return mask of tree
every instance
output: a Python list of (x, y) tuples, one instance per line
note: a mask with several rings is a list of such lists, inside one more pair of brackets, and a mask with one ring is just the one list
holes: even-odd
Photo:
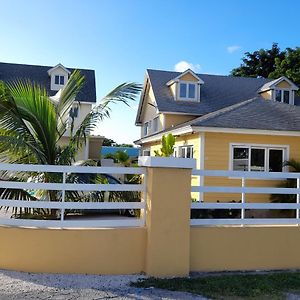
[[(79, 71), (74, 71), (57, 99), (50, 98), (45, 89), (37, 84), (29, 81), (18, 81), (8, 84), (0, 81), (0, 163), (12, 163), (56, 165), (70, 165), (75, 161), (76, 155), (85, 143), (88, 135), (102, 120), (110, 115), (110, 103), (120, 102), (128, 105), (128, 101), (134, 100), (141, 89), (140, 85), (133, 83), (124, 83), (115, 88), (106, 96), (87, 115), (81, 123), (78, 128), (74, 128), (74, 118), (70, 118), (70, 111), (77, 95), (84, 83), (84, 78)], [(61, 182), (60, 175), (47, 173), (18, 174), (13, 175), (2, 172), (2, 180), (12, 180), (16, 178), (22, 181)], [(23, 200), (35, 198), (25, 191), (18, 192), (7, 189), (1, 189), (0, 198), (18, 199), (21, 192)], [(46, 191), (38, 199), (59, 200), (60, 194), (56, 191)], [(70, 130), (70, 136), (67, 146), (62, 146), (60, 142), (62, 137), (67, 130)], [(79, 177), (71, 174), (67, 180), (68, 182), (81, 181)], [(72, 192), (67, 194), (72, 199)]]
[(289, 48), (288, 47), (285, 51), (285, 55), (284, 59), (275, 58), (275, 70), (269, 74), (270, 79), (271, 78), (278, 78), (282, 76), (285, 76), (292, 81), (298, 86), (300, 86), (300, 48), (296, 47), (295, 49)]
[(108, 138), (104, 138), (103, 143), (102, 145), (105, 146), (112, 146), (117, 143), (113, 140)]
[(231, 75), (235, 76), (244, 77), (254, 77), (275, 78), (270, 76), (276, 69), (278, 64), (285, 59), (285, 52), (280, 50), (277, 43), (273, 43), (271, 49), (262, 49), (255, 51), (252, 53), (246, 51), (244, 58), (242, 58), (243, 63), (237, 68), (235, 68), (231, 71)]

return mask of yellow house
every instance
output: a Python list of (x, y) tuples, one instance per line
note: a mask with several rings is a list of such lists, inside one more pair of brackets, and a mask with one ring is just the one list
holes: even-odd
[[(284, 76), (274, 80), (259, 78), (250, 78), (214, 75), (196, 74), (190, 69), (182, 73), (157, 70), (147, 70), (143, 89), (136, 118), (136, 125), (141, 127), (141, 138), (135, 142), (141, 146), (142, 155), (154, 155), (154, 151), (160, 148), (160, 141), (163, 134), (172, 133), (176, 138), (174, 157), (196, 158), (198, 169), (215, 170), (231, 170), (277, 172), (281, 172), (285, 170), (283, 162), (292, 158), (300, 161), (300, 106), (300, 99), (296, 94), (298, 87)], [(240, 180), (227, 178), (195, 178), (193, 182), (209, 185), (223, 185), (240, 186)], [(227, 194), (223, 195), (205, 194), (205, 200), (212, 201), (219, 200), (223, 201), (240, 200), (240, 195)], [(265, 195), (249, 195), (246, 200), (259, 201), (265, 201)], [(266, 182), (256, 181), (248, 181), (247, 185), (266, 186)], [(268, 183), (269, 187), (275, 183)]]

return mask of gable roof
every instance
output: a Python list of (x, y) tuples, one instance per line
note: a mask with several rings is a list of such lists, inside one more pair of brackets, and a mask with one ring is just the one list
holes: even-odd
[(190, 126), (201, 127), (219, 127), (226, 128), (249, 129), (285, 131), (300, 131), (300, 107), (279, 102), (266, 100), (261, 97), (257, 97), (243, 102), (224, 109), (195, 119), (190, 122)]
[[(200, 102), (182, 101), (175, 101), (170, 89), (166, 84), (183, 73), (167, 71), (147, 69), (146, 82), (150, 81), (152, 87), (158, 111), (162, 113), (185, 114), (196, 116), (202, 116), (204, 115), (244, 101), (259, 96), (262, 86), (269, 84), (274, 84), (274, 80), (263, 78), (238, 77), (219, 75), (199, 74), (195, 74), (205, 82), (201, 87), (201, 97)], [(142, 95), (137, 114), (136, 123), (140, 125), (144, 99), (142, 93)], [(300, 105), (300, 97), (295, 95), (294, 104), (296, 105)], [(285, 80), (290, 81), (284, 77), (281, 77), (280, 81)], [(279, 81), (276, 78), (276, 85)]]
[(58, 64), (47, 71), (49, 75), (55, 70), (58, 68), (61, 68), (68, 74), (72, 73), (60, 63)]
[(288, 82), (291, 86), (292, 91), (293, 90), (297, 90), (299, 89), (294, 83), (284, 76), (281, 77), (276, 79), (268, 82), (263, 85), (260, 89), (259, 92), (261, 92), (269, 90), (273, 88), (275, 88), (276, 85), (283, 81), (284, 81)]
[[(0, 80), (5, 82), (9, 82), (13, 81), (17, 79), (28, 79), (33, 82), (35, 82), (45, 87), (47, 91), (50, 96), (54, 96), (57, 92), (50, 89), (50, 77), (48, 73), (49, 69), (54, 68), (50, 66), (27, 65), (23, 64), (7, 63), (0, 63)], [(95, 70), (79, 69), (81, 73), (85, 78), (85, 83), (76, 98), (77, 101), (86, 102), (96, 102)], [(76, 69), (73, 68), (67, 68), (71, 73)]]
[(167, 86), (169, 86), (173, 84), (175, 82), (179, 81), (180, 79), (180, 78), (189, 73), (190, 74), (196, 79), (197, 79), (200, 84), (203, 84), (204, 83), (202, 79), (200, 78), (199, 77), (195, 72), (190, 69), (187, 69), (187, 70), (181, 73), (176, 77), (167, 82)]
[(134, 142), (137, 144), (143, 143), (143, 139), (160, 139), (163, 134), (170, 132), (174, 132), (174, 134), (190, 133), (196, 131), (204, 131), (208, 128), (237, 129), (268, 130), (273, 131), (296, 132), (300, 131), (300, 107), (270, 100), (266, 100), (259, 96), (258, 96), (233, 105), (199, 117), (153, 134), (144, 137)]

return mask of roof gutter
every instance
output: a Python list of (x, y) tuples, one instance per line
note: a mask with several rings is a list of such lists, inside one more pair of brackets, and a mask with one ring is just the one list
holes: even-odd
[(179, 136), (181, 135), (193, 133), (194, 131), (192, 127), (193, 126), (187, 125), (189, 126), (186, 126), (179, 128), (167, 130), (156, 134), (152, 136), (141, 138), (141, 139), (134, 142), (135, 144), (140, 145), (150, 142), (157, 141), (161, 140), (162, 136), (170, 133), (174, 135), (175, 136)]

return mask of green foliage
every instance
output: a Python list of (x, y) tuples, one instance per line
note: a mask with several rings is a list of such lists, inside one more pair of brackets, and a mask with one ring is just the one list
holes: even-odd
[[(73, 71), (66, 85), (55, 98), (51, 98), (43, 87), (29, 81), (17, 81), (7, 84), (0, 82), (0, 163), (59, 165), (70, 165), (75, 162), (77, 153), (86, 142), (88, 135), (98, 126), (99, 122), (110, 115), (110, 104), (121, 102), (128, 106), (128, 101), (134, 100), (141, 89), (140, 85), (133, 83), (124, 83), (115, 88), (92, 109), (77, 128), (74, 127), (74, 118), (70, 118), (70, 111), (74, 103), (76, 96), (84, 84), (84, 78), (79, 71)], [(50, 182), (61, 182), (63, 175), (52, 173), (19, 173), (11, 174), (7, 172), (0, 172), (0, 180), (11, 180), (12, 176), (21, 181)], [(22, 192), (26, 194), (26, 199), (60, 200), (61, 194), (56, 191), (41, 191), (33, 196), (28, 196), (26, 190)], [(20, 193), (14, 190), (5, 188), (0, 190), (0, 198), (18, 199)], [(66, 146), (61, 146), (61, 139), (68, 129), (71, 135)], [(66, 193), (69, 199), (78, 199), (79, 194), (75, 191)], [(83, 183), (82, 178), (71, 175), (66, 181), (74, 180)], [(85, 183), (89, 182), (85, 176)]]
[[(271, 202), (278, 203), (295, 203), (296, 201), (296, 195), (290, 194), (272, 194), (270, 197)], [(297, 187), (297, 183), (296, 179), (293, 179), (289, 178), (277, 185), (278, 188), (295, 188)], [(290, 160), (285, 162), (283, 166), (288, 166), (292, 172), (300, 172), (300, 162), (293, 159)]]
[(102, 145), (105, 146), (112, 146), (117, 143), (114, 141), (114, 140), (106, 138), (104, 138), (103, 143)]
[(289, 48), (286, 49), (284, 53), (285, 55), (284, 59), (275, 58), (275, 70), (269, 74), (270, 79), (271, 78), (277, 78), (283, 76), (285, 76), (295, 83), (298, 86), (300, 86), (300, 48), (296, 47), (295, 49)]
[[(285, 53), (280, 50), (277, 43), (273, 43), (271, 49), (262, 49), (255, 51), (252, 53), (246, 52), (244, 57), (242, 59), (243, 63), (237, 68), (235, 68), (231, 71), (231, 75), (235, 76), (244, 77), (256, 77), (254, 78), (260, 77), (269, 78), (272, 73), (276, 70), (277, 66), (275, 63), (275, 61), (281, 62), (285, 57)], [(281, 76), (276, 76), (279, 77)]]
[(171, 134), (166, 135), (168, 136), (163, 135), (162, 140), (162, 146), (160, 150), (160, 152), (156, 150), (154, 151), (155, 155), (155, 156), (168, 157), (172, 156), (174, 152), (174, 147), (176, 138)]

